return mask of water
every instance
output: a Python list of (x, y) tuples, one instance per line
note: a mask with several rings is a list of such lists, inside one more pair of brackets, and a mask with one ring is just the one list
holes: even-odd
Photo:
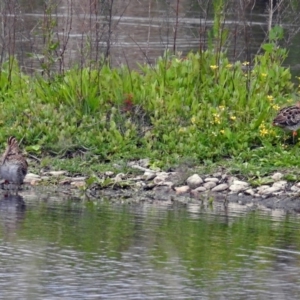
[[(113, 66), (127, 65), (131, 68), (137, 68), (137, 63), (154, 63), (159, 56), (167, 49), (185, 54), (191, 50), (206, 49), (208, 32), (212, 27), (214, 21), (212, 1), (207, 1), (208, 5), (203, 1), (180, 0), (177, 10), (177, 1), (135, 0), (94, 1), (87, 0), (60, 1), (24, 1), (17, 4), (5, 5), (0, 5), (0, 9), (7, 18), (0, 19), (0, 36), (3, 40), (3, 53), (17, 56), (19, 63), (26, 72), (51, 70), (53, 69), (62, 71), (76, 65), (90, 65), (91, 61), (99, 61), (102, 55), (109, 55)], [(268, 17), (265, 0), (252, 2), (248, 0), (247, 5), (243, 9), (239, 0), (228, 8), (224, 25), (229, 30), (226, 46), (230, 60), (251, 60), (258, 51), (265, 38)], [(298, 54), (300, 35), (296, 34), (289, 45), (289, 56), (285, 63), (292, 68), (294, 74), (299, 73)], [(281, 15), (280, 23), (285, 29), (287, 41), (289, 32), (298, 30), (297, 16), (291, 15)], [(278, 17), (275, 13), (274, 20)]]
[(300, 291), (300, 260), (299, 216), (286, 214), (281, 211), (254, 211), (244, 207), (233, 205), (226, 209), (221, 204), (205, 208), (195, 203), (184, 206), (176, 204), (170, 205), (161, 204), (151, 205), (146, 203), (133, 205), (107, 203), (101, 199), (94, 202), (85, 202), (23, 193), (24, 198), (4, 197), (0, 200), (0, 299), (298, 299)]

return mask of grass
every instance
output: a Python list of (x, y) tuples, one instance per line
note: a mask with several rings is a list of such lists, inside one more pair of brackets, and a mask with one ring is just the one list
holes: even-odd
[(112, 164), (118, 160), (125, 167), (126, 161), (147, 157), (151, 159), (152, 166), (166, 169), (171, 166), (177, 166), (189, 161), (194, 165), (201, 165), (205, 170), (217, 168), (220, 164), (225, 165), (232, 171), (247, 176), (253, 176), (287, 168), (300, 166), (298, 157), (299, 145), (288, 143), (282, 130), (272, 127), (271, 122), (277, 111), (281, 106), (294, 103), (297, 91), (292, 82), (290, 70), (281, 65), (287, 55), (285, 49), (280, 49), (274, 41), (263, 46), (264, 52), (256, 56), (253, 62), (230, 62), (225, 52), (218, 52), (211, 50), (189, 54), (184, 57), (166, 52), (153, 66), (140, 65), (138, 70), (130, 70), (124, 66), (119, 68), (110, 68), (107, 64), (98, 69), (74, 68), (60, 75), (44, 78), (39, 75), (26, 75), (19, 70), (16, 62), (11, 69), (4, 63), (0, 77), (0, 141), (3, 149), (8, 136), (15, 135), (22, 143), (28, 154), (38, 157), (42, 161), (36, 168), (51, 166), (56, 169), (65, 169), (72, 173), (90, 174), (112, 168)]

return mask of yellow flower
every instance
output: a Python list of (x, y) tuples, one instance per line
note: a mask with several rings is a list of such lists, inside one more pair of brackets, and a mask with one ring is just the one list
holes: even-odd
[(236, 116), (230, 116), (230, 119), (234, 121), (235, 119), (236, 121)]
[(231, 68), (232, 66), (232, 64), (228, 64), (227, 63), (226, 68)]
[(225, 130), (221, 129), (223, 130), (220, 130), (220, 133), (223, 134), (225, 133)]
[(273, 107), (272, 108), (276, 110), (279, 110), (280, 108), (280, 106), (276, 104), (275, 104), (271, 106)]
[(268, 75), (265, 73), (261, 73), (262, 76), (265, 77)]
[(194, 115), (191, 119), (191, 123), (194, 124), (196, 123), (196, 117)]
[(293, 101), (293, 99), (291, 99), (287, 100), (288, 103), (292, 103)]
[(186, 132), (186, 128), (185, 127), (181, 127), (180, 129), (179, 127), (179, 133), (181, 133)]
[(219, 108), (222, 112), (223, 111), (225, 110), (225, 106), (221, 105), (220, 104)]
[(220, 115), (216, 113), (213, 113), (214, 121), (215, 124), (220, 124), (221, 123), (220, 119)]
[(242, 63), (242, 65), (247, 66), (249, 65), (249, 62), (246, 61)]
[(264, 137), (265, 136), (269, 134), (269, 130), (265, 127), (265, 125), (263, 121), (259, 127), (259, 132), (260, 136)]
[(267, 95), (267, 99), (270, 101), (271, 101), (275, 98), (271, 95)]
[(212, 65), (209, 67), (213, 70), (217, 69), (219, 67), (216, 65)]

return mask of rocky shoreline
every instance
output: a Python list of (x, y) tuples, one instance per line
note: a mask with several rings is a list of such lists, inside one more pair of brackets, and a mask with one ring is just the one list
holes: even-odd
[(264, 177), (251, 182), (247, 182), (225, 172), (216, 172), (212, 174), (200, 175), (196, 173), (186, 176), (192, 171), (186, 172), (174, 171), (168, 172), (156, 171), (149, 168), (149, 161), (146, 159), (128, 163), (128, 168), (134, 171), (127, 174), (123, 173), (116, 173), (111, 171), (105, 172), (100, 176), (91, 179), (83, 176), (77, 177), (69, 177), (66, 171), (51, 171), (42, 173), (39, 175), (28, 173), (25, 179), (25, 184), (30, 186), (47, 185), (54, 185), (58, 186), (60, 190), (81, 190), (87, 198), (105, 198), (114, 201), (120, 201), (129, 203), (145, 201), (150, 202), (158, 202), (162, 201), (166, 203), (176, 202), (185, 203), (193, 202), (206, 203), (216, 202), (231, 203), (231, 202), (254, 207), (261, 205), (271, 209), (277, 208), (287, 210), (300, 211), (300, 182), (292, 182), (284, 179), (285, 175), (279, 172)]

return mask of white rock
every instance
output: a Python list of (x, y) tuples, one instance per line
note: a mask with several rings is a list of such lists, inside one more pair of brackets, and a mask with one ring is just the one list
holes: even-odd
[(277, 172), (275, 173), (270, 177), (275, 181), (279, 181), (283, 176), (283, 174), (279, 172)]
[(72, 177), (69, 179), (73, 182), (78, 181), (84, 181), (88, 178), (81, 176), (83, 177)]
[(186, 193), (190, 191), (190, 187), (186, 185), (187, 186), (175, 187), (176, 194), (181, 194)]
[(261, 185), (263, 186), (260, 186), (257, 188), (257, 192), (258, 194), (262, 194), (264, 190), (270, 188), (270, 186), (266, 185)]
[(245, 194), (247, 194), (253, 196), (255, 193), (253, 189), (251, 188), (246, 190), (245, 189)]
[(36, 174), (32, 173), (28, 173), (25, 177), (27, 179), (36, 179), (40, 178), (40, 176)]
[(171, 188), (175, 187), (174, 186), (174, 183), (170, 181), (164, 181), (159, 184), (157, 185), (162, 186), (167, 186)]
[(212, 189), (213, 188), (217, 185), (216, 182), (210, 181), (206, 182), (203, 184), (203, 186), (204, 188), (208, 190)]
[(199, 192), (203, 192), (207, 190), (204, 186), (201, 186), (195, 189), (194, 190), (194, 191)]
[(220, 192), (228, 189), (228, 184), (224, 183), (218, 185), (212, 189), (212, 192)]
[(273, 183), (273, 187), (279, 187), (280, 189), (284, 189), (287, 184), (287, 181), (283, 180), (279, 180), (281, 181), (277, 181)]
[(214, 178), (215, 177), (221, 177), (222, 175), (222, 173), (221, 172), (217, 172), (212, 174)]
[(267, 188), (262, 191), (261, 194), (263, 195), (267, 195), (272, 194), (281, 190), (281, 188), (279, 187), (275, 187), (277, 186), (273, 187), (273, 186), (268, 188)]
[(103, 175), (110, 177), (114, 175), (114, 172), (112, 171), (107, 171), (103, 173), (105, 174)]
[(238, 178), (234, 176), (227, 176), (227, 181), (229, 185), (232, 185), (234, 181), (238, 181)]
[(219, 179), (214, 177), (208, 177), (210, 178), (205, 178), (205, 180), (203, 181), (208, 182), (213, 182), (218, 183), (219, 181)]
[(235, 193), (237, 193), (244, 190), (248, 188), (248, 186), (244, 185), (236, 184), (234, 184), (230, 186), (229, 189), (231, 191)]
[(158, 185), (159, 184), (160, 184), (168, 179), (169, 175), (168, 173), (164, 172), (161, 172), (157, 173), (157, 175), (154, 179), (153, 182)]
[(119, 182), (123, 180), (126, 176), (124, 173), (120, 173), (116, 175), (114, 179), (115, 182)]
[(300, 187), (300, 182), (296, 183), (296, 186), (299, 187)]
[(145, 173), (144, 171), (143, 178), (147, 181), (154, 179), (156, 177), (156, 173), (151, 171), (146, 171)]
[(245, 187), (249, 186), (249, 183), (248, 183), (244, 181), (237, 180), (233, 180), (232, 184), (234, 185), (238, 185), (245, 186)]
[(294, 192), (299, 192), (300, 191), (300, 187), (296, 185), (294, 185), (291, 187), (291, 191)]
[(67, 173), (67, 171), (48, 171), (50, 172), (45, 172), (44, 175), (61, 176)]
[(188, 186), (192, 189), (194, 189), (200, 186), (203, 182), (202, 178), (197, 174), (195, 174), (193, 175), (188, 178), (187, 178), (186, 182)]

